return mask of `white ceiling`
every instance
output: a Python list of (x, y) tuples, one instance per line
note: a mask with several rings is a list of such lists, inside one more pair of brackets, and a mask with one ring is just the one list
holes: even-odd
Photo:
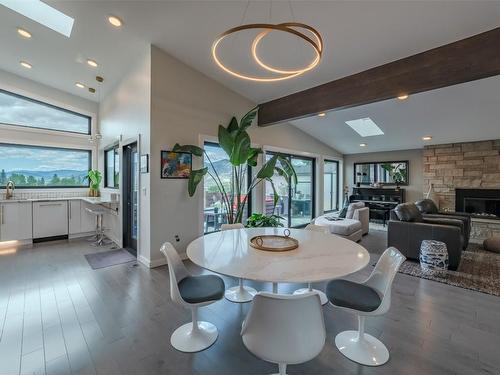
[[(77, 81), (92, 84), (97, 72), (105, 77), (104, 91), (112, 87), (129, 68), (138, 52), (148, 43), (155, 44), (187, 64), (256, 102), (262, 102), (310, 87), (497, 27), (500, 19), (500, 1), (347, 1), (292, 1), (293, 18), (288, 1), (273, 1), (271, 13), (269, 7), (270, 1), (125, 1), (70, 1), (46, 0), (47, 3), (75, 18), (75, 24), (71, 38), (66, 38), (0, 6), (0, 68), (60, 89), (97, 101), (98, 97), (78, 89), (73, 85)], [(292, 20), (304, 22), (317, 28), (323, 36), (325, 44), (323, 60), (318, 68), (298, 78), (283, 82), (268, 84), (248, 82), (229, 76), (216, 67), (210, 56), (210, 46), (217, 35), (230, 27), (252, 22), (282, 22)], [(262, 54), (271, 62), (282, 65), (281, 56), (293, 65), (306, 60), (309, 52), (299, 47), (296, 41), (286, 42), (282, 36), (275, 35), (263, 44)], [(221, 52), (228, 62), (248, 68), (248, 38), (243, 36), (230, 41)], [(106, 18), (110, 13), (123, 18), (124, 26), (120, 29), (115, 29), (107, 23)], [(32, 40), (23, 40), (15, 33), (18, 26), (28, 28), (33, 34)], [(96, 71), (85, 64), (86, 58), (93, 58), (101, 64)], [(21, 59), (31, 62), (34, 68), (28, 71), (18, 65)]]
[[(412, 95), (407, 99), (402, 101), (395, 99), (328, 113), (324, 118), (316, 116), (293, 121), (292, 124), (307, 133), (345, 154), (421, 148), (425, 145), (494, 139), (500, 139), (500, 96), (498, 92), (500, 85), (500, 76), (493, 77), (440, 89)], [(369, 117), (386, 133), (380, 136), (362, 137), (345, 123), (345, 121)], [(422, 136), (431, 135), (433, 141), (423, 141)], [(367, 147), (359, 147), (360, 143), (366, 143)]]

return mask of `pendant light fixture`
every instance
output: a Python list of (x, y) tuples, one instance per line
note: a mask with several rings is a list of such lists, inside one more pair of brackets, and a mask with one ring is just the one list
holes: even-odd
[[(297, 22), (286, 22), (277, 24), (267, 23), (257, 23), (245, 24), (229, 29), (218, 36), (212, 46), (212, 56), (216, 64), (225, 72), (238, 78), (251, 81), (262, 82), (272, 82), (281, 81), (293, 78), (313, 69), (318, 65), (321, 59), (323, 50), (323, 41), (319, 32), (314, 28), (306, 24)], [(289, 69), (275, 67), (265, 63), (258, 50), (261, 41), (272, 32), (282, 32), (297, 37), (310, 46), (314, 53), (314, 57), (309, 64), (301, 68)], [(254, 38), (250, 48), (252, 57), (257, 64), (263, 69), (275, 76), (256, 76), (243, 73), (230, 68), (224, 64), (218, 53), (218, 49), (222, 41), (227, 37), (248, 30), (260, 30), (260, 33)], [(293, 18), (293, 12), (291, 2), (289, 1), (290, 12)], [(243, 17), (243, 21), (249, 5), (248, 1)], [(272, 8), (272, 0), (270, 3), (270, 19)]]
[[(100, 85), (104, 82), (104, 78), (101, 76), (97, 75), (95, 78), (97, 83), (96, 88), (97, 86), (97, 90), (96, 89), (89, 87), (89, 90), (92, 89), (94, 94), (97, 91), (98, 101), (100, 103), (102, 85)], [(102, 136), (97, 130), (95, 134), (90, 133), (89, 138), (89, 142), (92, 143), (98, 143), (102, 138)]]

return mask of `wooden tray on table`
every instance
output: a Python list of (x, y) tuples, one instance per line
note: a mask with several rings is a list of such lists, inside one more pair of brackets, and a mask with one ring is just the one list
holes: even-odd
[(288, 251), (298, 248), (299, 244), (298, 240), (294, 238), (290, 237), (290, 230), (286, 229), (285, 228), (284, 235), (263, 235), (255, 236), (250, 239), (250, 245), (258, 250), (279, 252)]

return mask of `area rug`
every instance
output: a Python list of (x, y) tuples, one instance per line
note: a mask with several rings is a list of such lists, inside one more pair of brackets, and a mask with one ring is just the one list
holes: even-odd
[(113, 250), (89, 254), (85, 254), (85, 258), (93, 270), (112, 266), (129, 262), (136, 261), (136, 258), (125, 249), (116, 249), (118, 250)]
[(405, 261), (398, 272), (405, 274), (439, 282), (496, 296), (500, 296), (500, 254), (485, 251), (480, 244), (470, 244), (465, 252), (463, 252), (461, 261), (457, 271), (451, 271), (437, 272), (422, 270), (418, 262), (410, 261)]
[(369, 229), (372, 230), (376, 230), (383, 231), (387, 232), (388, 228), (386, 223), (386, 225), (381, 224), (383, 223), (370, 222), (369, 225)]

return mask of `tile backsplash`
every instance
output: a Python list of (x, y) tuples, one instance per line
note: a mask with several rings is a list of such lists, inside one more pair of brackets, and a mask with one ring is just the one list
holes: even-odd
[[(47, 190), (39, 191), (32, 191), (34, 190), (29, 191), (15, 190), (12, 199), (45, 199), (64, 198), (77, 197), (88, 196), (88, 191), (56, 191), (58, 190), (52, 191)], [(5, 199), (5, 191), (0, 196), (1, 199)]]

